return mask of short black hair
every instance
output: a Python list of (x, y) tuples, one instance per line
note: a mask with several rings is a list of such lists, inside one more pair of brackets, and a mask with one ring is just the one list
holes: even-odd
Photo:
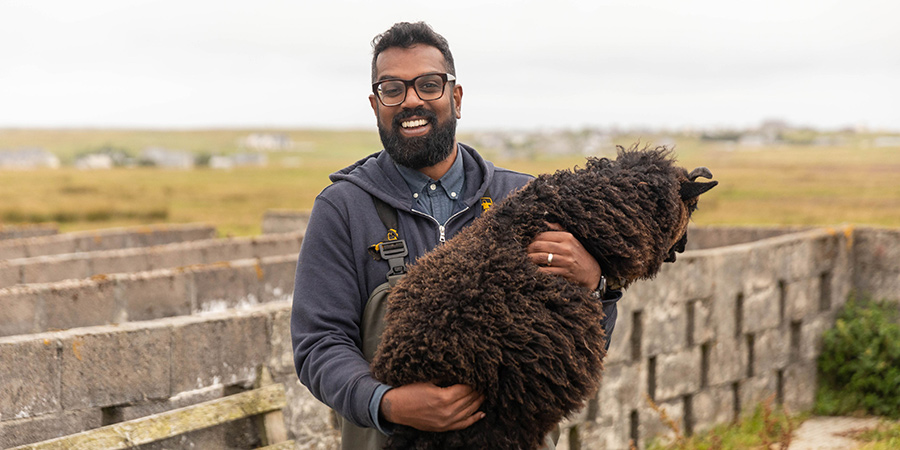
[(407, 22), (398, 22), (386, 31), (376, 36), (372, 41), (373, 53), (371, 77), (373, 84), (376, 80), (376, 63), (378, 55), (389, 48), (394, 47), (410, 48), (417, 44), (429, 45), (438, 49), (443, 55), (445, 62), (445, 71), (456, 76), (453, 57), (446, 39), (432, 29), (429, 25), (424, 22), (411, 23)]

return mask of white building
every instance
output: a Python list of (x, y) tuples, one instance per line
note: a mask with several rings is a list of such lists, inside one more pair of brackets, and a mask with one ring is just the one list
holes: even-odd
[(58, 157), (51, 153), (43, 149), (37, 148), (26, 148), (28, 149), (10, 150), (0, 150), (0, 169), (18, 169), (22, 170), (42, 168), (56, 168), (60, 167), (60, 162)]

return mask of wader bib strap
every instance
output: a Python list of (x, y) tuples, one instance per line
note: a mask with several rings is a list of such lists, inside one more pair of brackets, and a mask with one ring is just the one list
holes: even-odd
[[(383, 319), (389, 291), (392, 286), (390, 282), (385, 282), (377, 287), (372, 293), (367, 302), (360, 325), (361, 331), (362, 348), (365, 359), (370, 363), (373, 359), (384, 330), (384, 323)], [(339, 415), (341, 426), (342, 450), (381, 450), (386, 442), (387, 437), (374, 428), (366, 428), (358, 427)]]

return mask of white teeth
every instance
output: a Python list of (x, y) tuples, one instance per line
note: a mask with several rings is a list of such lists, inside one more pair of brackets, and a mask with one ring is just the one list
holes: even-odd
[(427, 120), (423, 119), (418, 120), (402, 122), (401, 125), (404, 128), (409, 128), (413, 127), (424, 126), (427, 124)]

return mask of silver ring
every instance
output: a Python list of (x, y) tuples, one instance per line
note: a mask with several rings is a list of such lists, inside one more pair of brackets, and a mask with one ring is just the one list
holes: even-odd
[(551, 266), (553, 258), (553, 254), (552, 253), (548, 253), (547, 264), (547, 266)]

